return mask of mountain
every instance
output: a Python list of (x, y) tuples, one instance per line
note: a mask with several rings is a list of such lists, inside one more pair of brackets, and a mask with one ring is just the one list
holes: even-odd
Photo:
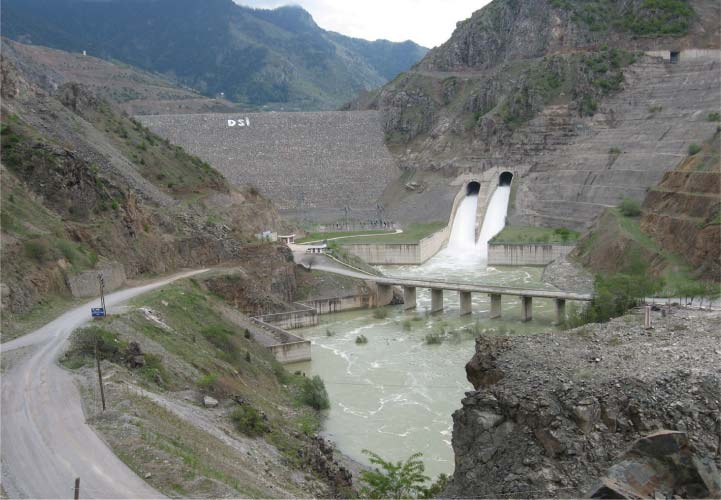
[[(448, 216), (459, 184), (470, 177), (489, 178), (492, 170), (510, 170), (514, 175), (509, 221), (517, 225), (588, 229), (606, 208), (618, 205), (626, 196), (641, 204), (647, 192), (686, 155), (689, 145), (703, 143), (715, 133), (720, 104), (718, 91), (721, 29), (721, 4), (715, 0), (495, 0), (459, 24), (449, 40), (428, 53), (421, 61), (382, 87), (357, 98), (345, 108), (381, 110), (386, 141), (403, 171), (382, 201), (395, 220), (407, 221), (438, 220)], [(678, 55), (677, 65), (670, 62), (671, 52)]]
[(4, 36), (22, 42), (76, 52), (86, 51), (89, 55), (109, 60), (116, 60), (162, 74), (211, 97), (220, 95), (249, 107), (266, 107), (274, 109), (333, 109), (353, 98), (358, 92), (378, 87), (420, 59), (427, 51), (413, 42), (395, 43), (382, 40), (371, 42), (351, 38), (319, 28), (308, 12), (299, 7), (283, 7), (273, 10), (254, 9), (237, 5), (230, 0), (8, 0), (3, 2), (2, 31)]
[(73, 53), (41, 46), (22, 44), (2, 37), (2, 56), (22, 71), (24, 75), (45, 91), (51, 93), (64, 84), (69, 83), (80, 83), (99, 96), (114, 103), (121, 109), (132, 115), (167, 114), (189, 114), (219, 112), (229, 113), (238, 110), (241, 106), (223, 99), (206, 97), (163, 76), (116, 61), (112, 62), (79, 53)]

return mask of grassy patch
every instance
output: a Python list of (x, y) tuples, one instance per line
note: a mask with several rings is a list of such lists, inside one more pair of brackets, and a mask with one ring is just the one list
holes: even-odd
[(370, 230), (368, 231), (342, 232), (308, 233), (305, 237), (297, 241), (297, 243), (306, 243), (314, 241), (320, 241), (328, 239), (344, 238), (367, 235), (393, 234), (393, 232), (377, 230)]
[(575, 242), (581, 236), (578, 232), (570, 230), (566, 228), (555, 228), (557, 229), (529, 226), (507, 226), (491, 240), (491, 243), (568, 243)]
[(366, 237), (353, 238), (352, 240), (342, 241), (338, 241), (342, 245), (365, 244), (414, 244), (438, 231), (442, 230), (448, 223), (440, 222), (420, 223), (411, 224), (403, 228), (403, 233), (394, 234), (389, 236), (377, 236), (370, 235)]

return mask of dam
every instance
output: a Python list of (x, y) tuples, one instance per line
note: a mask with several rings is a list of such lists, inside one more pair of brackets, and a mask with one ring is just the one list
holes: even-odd
[(237, 114), (155, 115), (137, 116), (138, 120), (153, 131), (211, 164), (237, 185), (251, 185), (274, 202), (282, 215), (299, 221), (330, 222), (346, 219), (357, 221), (376, 220), (380, 218), (378, 201), (387, 185), (398, 176), (398, 170), (385, 144), (380, 114), (376, 111), (348, 112), (278, 112)]

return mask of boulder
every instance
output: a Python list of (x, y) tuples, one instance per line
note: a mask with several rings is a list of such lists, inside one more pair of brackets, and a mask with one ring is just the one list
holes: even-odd
[(219, 403), (218, 400), (212, 397), (208, 396), (204, 396), (203, 399), (203, 405), (207, 408), (213, 408), (217, 407)]
[(698, 456), (684, 431), (660, 430), (637, 440), (629, 451), (624, 454), (595, 485), (589, 494), (590, 498), (653, 498), (660, 495), (664, 498), (682, 497), (687, 498), (721, 498), (721, 478), (712, 459)]

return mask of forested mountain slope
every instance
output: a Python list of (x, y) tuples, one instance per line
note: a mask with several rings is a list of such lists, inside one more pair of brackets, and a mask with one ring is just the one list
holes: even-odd
[(115, 59), (145, 69), (161, 73), (210, 96), (224, 95), (227, 99), (253, 107), (265, 106), (276, 109), (334, 109), (360, 92), (379, 86), (420, 59), (427, 50), (411, 42), (398, 44), (385, 41), (368, 42), (325, 31), (316, 25), (311, 16), (300, 7), (284, 7), (273, 10), (253, 9), (237, 5), (230, 0), (115, 0), (100, 2), (85, 0), (9, 0), (3, 3), (2, 34), (17, 41), (88, 54), (105, 59)]

